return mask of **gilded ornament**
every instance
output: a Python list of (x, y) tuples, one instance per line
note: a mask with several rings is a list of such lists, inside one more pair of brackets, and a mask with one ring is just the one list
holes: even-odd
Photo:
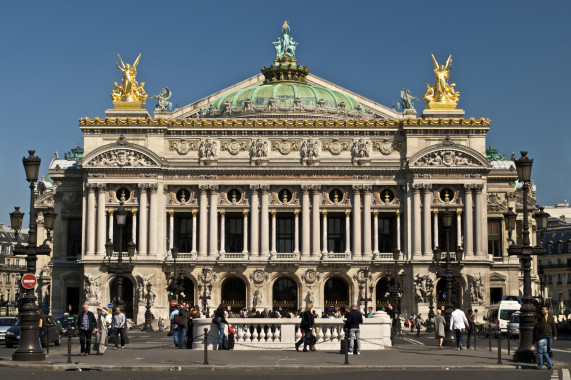
[(119, 70), (124, 73), (121, 84), (119, 86), (116, 81), (114, 84), (115, 88), (111, 93), (111, 97), (115, 108), (126, 109), (142, 109), (146, 101), (147, 95), (143, 88), (145, 83), (143, 82), (139, 85), (136, 79), (137, 72), (136, 68), (142, 55), (140, 53), (133, 65), (125, 64), (119, 55), (122, 66), (122, 68), (117, 61), (116, 64)]
[(427, 91), (423, 98), (427, 104), (427, 109), (446, 110), (455, 110), (459, 99), (460, 93), (455, 91), (456, 84), (453, 83), (449, 85), (448, 82), (452, 66), (452, 60), (450, 55), (445, 65), (439, 65), (433, 54), (432, 57), (434, 66), (435, 80), (433, 87), (427, 84)]

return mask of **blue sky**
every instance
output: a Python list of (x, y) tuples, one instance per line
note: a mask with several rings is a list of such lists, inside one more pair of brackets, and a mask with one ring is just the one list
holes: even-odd
[[(8, 213), (17, 204), (28, 213), (28, 193), (21, 159), (28, 149), (35, 149), (42, 158), (42, 172), (47, 172), (47, 166), (57, 150), (60, 155), (82, 142), (78, 118), (104, 116), (104, 111), (112, 106), (109, 94), (121, 74), (115, 66), (118, 52), (127, 61), (132, 61), (142, 52), (137, 79), (146, 83), (147, 94), (153, 95), (166, 85), (173, 91), (173, 104), (183, 106), (258, 73), (261, 67), (271, 64), (274, 52), (271, 42), (278, 37), (283, 19), (290, 22), (292, 37), (299, 42), (297, 53), (300, 64), (309, 66), (314, 74), (390, 107), (399, 100), (399, 90), (404, 86), (421, 98), (427, 82), (433, 82), (431, 52), (442, 62), (452, 53), (454, 61), (452, 79), (461, 94), (459, 108), (466, 110), (466, 117), (486, 117), (493, 121), (487, 140), (508, 156), (514, 151), (527, 150), (535, 160), (532, 174), (537, 186), (539, 203), (549, 204), (571, 198), (569, 168), (569, 95), (571, 84), (570, 1), (295, 1), (137, 1), (33, 1), (3, 2), (0, 18), (1, 63), (0, 100), (2, 138), (0, 142), (0, 174), (4, 181), (0, 189), (0, 222), (9, 222)], [(153, 110), (154, 101), (149, 101), (146, 109)], [(424, 102), (417, 102), (417, 109), (422, 110)]]

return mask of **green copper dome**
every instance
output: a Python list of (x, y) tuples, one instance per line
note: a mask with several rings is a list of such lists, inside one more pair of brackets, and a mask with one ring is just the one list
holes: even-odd
[[(250, 99), (253, 106), (264, 106), (268, 104), (270, 98), (274, 98), (278, 106), (293, 106), (295, 98), (299, 98), (303, 106), (317, 106), (320, 99), (325, 102), (324, 106), (330, 108), (337, 108), (342, 101), (347, 111), (352, 111), (356, 110), (359, 104), (354, 98), (334, 90), (328, 89), (322, 87), (290, 82), (277, 82), (279, 83), (266, 84), (259, 86), (249, 87), (226, 94), (221, 96), (212, 103), (217, 110), (222, 110), (228, 101), (234, 107), (243, 107), (246, 100)], [(364, 108), (360, 107), (360, 113), (365, 113)]]

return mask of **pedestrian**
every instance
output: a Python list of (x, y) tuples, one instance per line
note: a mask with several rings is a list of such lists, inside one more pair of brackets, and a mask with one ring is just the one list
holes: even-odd
[(78, 314), (77, 321), (77, 329), (79, 333), (81, 351), (80, 356), (89, 356), (90, 352), (91, 344), (91, 337), (93, 332), (97, 332), (97, 322), (94, 315), (88, 308), (88, 304), (82, 304), (82, 311)]
[(414, 321), (414, 326), (417, 330), (417, 332), (416, 336), (418, 337), (420, 336), (420, 332), (423, 321), (420, 312), (416, 317)]
[(464, 329), (466, 329), (469, 323), (464, 312), (458, 308), (452, 312), (450, 319), (450, 331), (454, 330), (456, 335), (457, 345), (457, 350), (462, 350), (463, 335)]
[(188, 321), (189, 317), (188, 313), (186, 309), (186, 304), (182, 303), (179, 307), (178, 313), (174, 316), (173, 320), (177, 326), (178, 335), (177, 348), (182, 349), (186, 349), (187, 337)]
[(178, 347), (178, 324), (174, 322), (174, 318), (177, 313), (178, 315), (179, 310), (178, 308), (174, 308), (169, 317), (171, 325), (171, 330), (173, 337), (175, 347)]
[(97, 322), (97, 326), (96, 337), (94, 345), (94, 349), (98, 355), (103, 355), (106, 349), (106, 341), (108, 332), (107, 329), (106, 319), (105, 319), (107, 312), (103, 310), (102, 306), (98, 306), (97, 309), (97, 318), (96, 316)]
[(471, 349), (471, 338), (475, 331), (475, 317), (473, 313), (472, 309), (469, 309), (466, 317), (468, 322), (467, 331), (467, 349)]
[(363, 323), (363, 317), (361, 313), (358, 309), (356, 305), (352, 305), (349, 313), (347, 317), (347, 323), (349, 330), (349, 353), (354, 353), (358, 355), (360, 354), (360, 324)]
[(544, 305), (541, 310), (542, 312), (542, 317), (541, 321), (544, 326), (545, 334), (547, 341), (547, 352), (551, 358), (552, 354), (553, 355), (551, 350), (553, 342), (553, 340), (557, 340), (557, 328), (553, 316), (549, 316), (549, 308)]
[(229, 323), (225, 319), (225, 309), (223, 304), (220, 304), (218, 308), (216, 310), (212, 322), (216, 324), (219, 330), (218, 350), (223, 350), (225, 349), (224, 344), (224, 335), (225, 325)]
[(116, 307), (115, 312), (112, 319), (112, 327), (114, 335), (114, 349), (117, 350), (119, 341), (119, 334), (121, 337), (120, 341), (121, 345), (121, 349), (123, 349), (125, 344), (125, 338), (124, 340), (125, 332), (125, 327), (126, 319), (125, 314), (121, 311), (120, 307)]
[(311, 311), (312, 307), (313, 307), (313, 303), (307, 303), (305, 310), (301, 314), (301, 318), (300, 329), (302, 334), (301, 338), (295, 345), (296, 350), (299, 351), (299, 348), (302, 343), (304, 344), (303, 352), (308, 352), (307, 346), (309, 345), (311, 350), (313, 350), (313, 346), (309, 344), (309, 338), (313, 328), (314, 324), (314, 317)]
[(439, 343), (439, 348), (442, 349), (443, 340), (445, 336), (446, 323), (445, 318), (441, 315), (441, 311), (440, 310), (436, 310), (436, 315), (434, 319), (435, 331), (435, 336)]
[[(43, 348), (42, 344), (42, 340), (43, 338), (46, 334), (47, 329), (45, 321), (45, 317), (43, 311), (41, 310), (37, 310), (38, 313), (40, 317), (39, 318), (39, 342), (40, 348)], [(46, 337), (46, 345), (49, 345), (49, 340), (48, 342)]]
[(396, 332), (396, 314), (394, 309), (393, 308), (392, 304), (389, 303), (387, 307), (387, 314), (389, 315), (391, 324), (391, 333), (390, 337), (392, 345), (394, 346), (394, 339)]
[(548, 369), (552, 369), (553, 365), (550, 359), (547, 348), (548, 343), (546, 330), (545, 329), (545, 319), (543, 315), (541, 316), (537, 315), (536, 318), (536, 322), (534, 326), (533, 335), (533, 342), (536, 346), (536, 349), (538, 357), (538, 365), (537, 369), (542, 369), (544, 361), (548, 364)]

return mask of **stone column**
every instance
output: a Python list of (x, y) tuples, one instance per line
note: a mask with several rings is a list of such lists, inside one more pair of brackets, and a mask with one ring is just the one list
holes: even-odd
[(400, 215), (400, 211), (397, 210), (396, 213), (395, 217), (396, 219), (396, 247), (400, 252), (401, 248), (401, 228)]
[(243, 211), (243, 249), (242, 253), (247, 255), (248, 251), (248, 211)]
[(148, 232), (148, 212), (147, 206), (148, 202), (147, 191), (149, 184), (139, 184), (140, 197), (139, 200), (139, 239), (138, 254), (147, 254)]
[(371, 194), (372, 186), (370, 185), (363, 185), (363, 227), (364, 231), (363, 254), (363, 258), (368, 260), (372, 259), (372, 255), (371, 236), (372, 232), (371, 227), (371, 212), (372, 192)]
[(109, 238), (112, 242), (113, 240), (113, 227), (114, 225), (113, 220), (114, 222), (113, 216), (114, 212), (113, 210), (109, 210), (108, 221), (108, 240)]
[(438, 216), (439, 212), (437, 211), (433, 211), (433, 219), (434, 231), (433, 244), (433, 248), (435, 249), (438, 247), (439, 243), (438, 235), (439, 231)]
[(322, 252), (323, 254), (327, 254), (328, 250), (327, 243), (327, 211), (323, 210), (322, 213)]
[(174, 246), (174, 211), (169, 211), (169, 250), (171, 250)]
[(361, 235), (362, 231), (361, 226), (361, 200), (360, 191), (363, 186), (361, 185), (353, 185), (353, 210), (352, 227), (353, 259), (358, 259), (362, 258), (361, 239)]
[(89, 183), (86, 185), (88, 190), (87, 203), (87, 233), (86, 254), (88, 255), (95, 254), (95, 243), (96, 221), (96, 198), (95, 193), (96, 185)]
[(217, 210), (218, 202), (218, 185), (209, 185), (210, 194), (209, 235), (209, 253), (208, 255), (210, 259), (216, 259), (218, 255), (218, 208)]
[(292, 253), (299, 254), (299, 211), (295, 209), (294, 214), (294, 252)]
[(97, 184), (98, 191), (97, 198), (97, 226), (96, 253), (99, 255), (105, 255), (106, 231), (106, 214), (105, 210), (106, 198), (106, 192), (107, 188), (106, 184)]
[(379, 252), (379, 242), (378, 221), (378, 212), (374, 210), (373, 215), (373, 254), (377, 255)]
[(431, 237), (432, 233), (431, 228), (431, 205), (432, 185), (424, 184), (423, 187), (423, 228), (424, 246), (423, 255), (426, 257), (432, 257), (432, 246)]
[(473, 210), (472, 191), (473, 185), (467, 184), (463, 186), (465, 190), (464, 209), (464, 250), (466, 258), (474, 256), (473, 245)]
[(208, 185), (199, 185), (200, 196), (199, 205), (199, 216), (200, 220), (199, 231), (199, 241), (198, 258), (203, 259), (207, 257), (208, 247), (208, 242), (207, 238), (208, 234), (208, 218), (207, 214), (208, 202)]
[(149, 216), (149, 250), (148, 255), (157, 255), (158, 221), (158, 184), (150, 184), (149, 188), (150, 188)]
[(261, 195), (261, 209), (260, 214), (261, 222), (260, 220), (261, 234), (261, 255), (262, 260), (268, 259), (270, 254), (269, 249), (270, 249), (269, 244), (270, 233), (269, 228), (269, 195), (270, 185), (260, 185)]
[(225, 253), (225, 211), (220, 211), (220, 238), (219, 245), (220, 243), (220, 247), (219, 251), (221, 255)]
[(301, 185), (302, 195), (302, 244), (301, 257), (306, 258), (310, 257), (310, 242), (311, 238), (310, 229), (310, 197), (309, 195), (310, 185)]
[(192, 248), (191, 253), (196, 255), (197, 251), (197, 212), (193, 210), (192, 215)]
[(253, 257), (259, 256), (259, 197), (258, 193), (259, 185), (250, 185), (251, 195), (251, 228), (250, 257), (255, 256)]
[(351, 253), (350, 247), (351, 247), (350, 235), (351, 225), (351, 217), (350, 219), (351, 212), (349, 211), (345, 211), (346, 220), (345, 231), (345, 251), (346, 255)]
[(132, 212), (132, 238), (134, 243), (137, 243), (137, 210), (133, 209)]
[(320, 219), (319, 215), (320, 211), (320, 193), (321, 185), (312, 185), (312, 193), (313, 197), (312, 202), (312, 255), (315, 260), (320, 257), (321, 250), (320, 249)]
[(271, 254), (276, 254), (277, 252), (277, 229), (276, 231), (277, 225), (277, 214), (275, 210), (272, 210), (271, 213), (272, 220), (271, 243)]
[(413, 184), (413, 227), (412, 231), (413, 241), (413, 260), (417, 259), (422, 258), (422, 243), (421, 238), (422, 234), (421, 211), (421, 199), (420, 192), (422, 185), (417, 184)]
[(456, 242), (457, 240), (456, 247), (454, 248), (460, 247), (462, 246), (461, 225), (462, 227), (461, 220), (462, 216), (462, 212), (461, 210), (457, 210), (457, 233)]
[(475, 208), (474, 217), (475, 221), (474, 238), (474, 248), (476, 257), (481, 257), (484, 255), (483, 248), (483, 243), (482, 239), (483, 235), (482, 216), (482, 205), (483, 203), (482, 198), (482, 193), (483, 185), (479, 184), (474, 185), (475, 193)]

